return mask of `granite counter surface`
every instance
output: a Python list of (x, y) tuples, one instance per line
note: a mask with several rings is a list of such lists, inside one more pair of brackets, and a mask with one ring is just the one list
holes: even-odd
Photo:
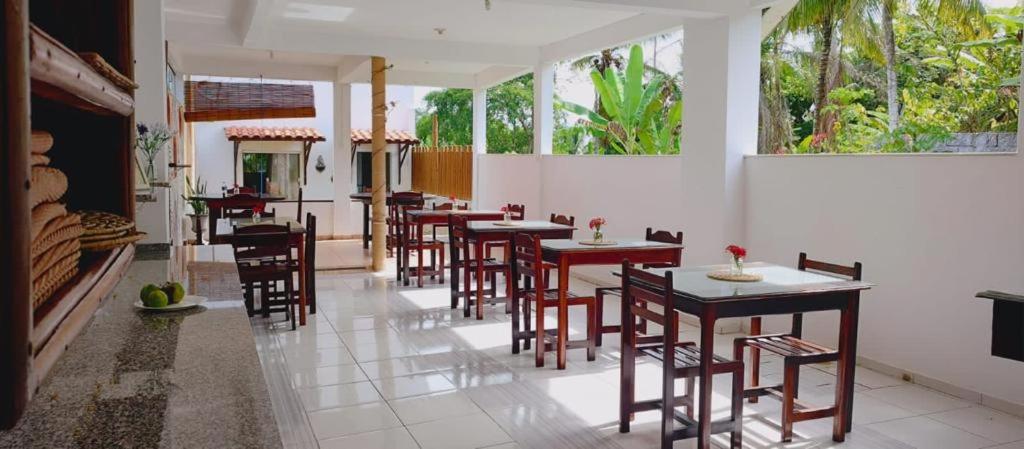
[[(170, 256), (161, 260), (135, 260), (126, 276), (71, 345), (35, 395), (27, 411), (14, 430), (0, 432), (0, 448), (282, 448), (249, 321), (244, 309), (230, 246), (172, 248)], [(142, 313), (132, 306), (145, 283), (161, 283), (169, 279), (181, 280), (189, 293), (209, 297), (209, 301), (197, 309), (169, 313)]]

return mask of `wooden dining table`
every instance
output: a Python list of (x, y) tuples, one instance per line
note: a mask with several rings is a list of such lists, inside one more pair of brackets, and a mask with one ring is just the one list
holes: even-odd
[[(501, 220), (505, 214), (500, 211), (476, 210), (439, 210), (424, 209), (420, 210), (410, 210), (405, 212), (406, 219), (403, 223), (402, 236), (400, 243), (400, 255), (398, 264), (399, 276), (405, 286), (410, 285), (410, 273), (409, 262), (411, 250), (416, 249), (419, 256), (422, 260), (423, 254), (423, 240), (424, 228), (430, 225), (448, 225), (448, 216), (453, 215), (467, 216), (467, 220), (472, 222), (480, 220)], [(406, 245), (409, 235), (415, 236), (416, 245)], [(423, 287), (422, 275), (418, 280), (418, 286)], [(452, 277), (453, 281), (458, 278)], [(443, 270), (443, 266), (438, 269)]]
[[(351, 201), (361, 203), (363, 211), (363, 248), (368, 250), (371, 237), (371, 229), (370, 231), (371, 218), (372, 192), (357, 192), (349, 195)], [(386, 193), (386, 205), (392, 205), (394, 200), (391, 192)], [(419, 201), (414, 201), (410, 199), (409, 202), (402, 202), (403, 205), (417, 204)], [(424, 194), (424, 199), (434, 198), (432, 195)]]
[[(615, 239), (614, 244), (596, 245), (589, 245), (577, 240), (543, 240), (541, 244), (543, 261), (556, 265), (558, 273), (558, 296), (556, 345), (556, 359), (557, 369), (566, 369), (566, 351), (568, 347), (568, 299), (569, 271), (572, 266), (589, 265), (617, 265), (627, 260), (635, 264), (669, 263), (675, 260), (683, 245), (641, 240), (625, 240)], [(544, 344), (537, 343), (536, 366), (544, 366)], [(542, 335), (545, 330), (538, 314), (538, 321), (535, 331), (537, 335)]]
[(217, 219), (216, 226), (217, 234), (224, 243), (231, 243), (235, 228), (242, 228), (255, 225), (271, 224), (276, 225), (287, 225), (289, 230), (289, 239), (292, 245), (297, 248), (298, 269), (299, 273), (299, 326), (305, 326), (307, 319), (306, 270), (305, 249), (305, 226), (293, 219), (282, 217), (268, 217), (257, 220), (250, 218), (228, 219)]
[(219, 239), (219, 235), (217, 225), (217, 220), (223, 219), (223, 209), (252, 209), (255, 207), (260, 207), (265, 208), (268, 202), (283, 201), (286, 198), (267, 194), (236, 194), (238, 195), (218, 196), (192, 197), (188, 200), (198, 200), (203, 201), (207, 204), (208, 208), (209, 229), (211, 234), (210, 239), (210, 244), (221, 243), (225, 242)]
[[(833, 441), (842, 442), (852, 427), (853, 400), (860, 293), (874, 286), (870, 283), (837, 278), (821, 274), (765, 263), (747, 263), (744, 272), (762, 274), (763, 280), (756, 282), (729, 282), (714, 280), (706, 276), (710, 271), (728, 270), (728, 266), (707, 266), (691, 268), (651, 269), (644, 270), (664, 277), (664, 272), (671, 271), (673, 278), (673, 307), (680, 312), (696, 316), (700, 319), (699, 345), (701, 354), (697, 404), (698, 448), (707, 449), (711, 447), (712, 357), (714, 353), (714, 330), (717, 319), (801, 313), (834, 310), (840, 311), (838, 346), (840, 358), (837, 368), (836, 413), (833, 419)], [(758, 396), (776, 386), (750, 387), (744, 393), (745, 397)], [(799, 319), (794, 324), (793, 332), (799, 334), (801, 325)], [(621, 275), (621, 268), (613, 273)]]
[[(483, 260), (486, 243), (491, 242), (508, 242), (508, 248), (512, 248), (514, 244), (514, 238), (517, 233), (526, 233), (539, 236), (543, 239), (570, 239), (576, 227), (538, 220), (519, 220), (507, 222), (503, 221), (503, 214), (499, 212), (499, 216), (491, 219), (469, 222), (467, 225), (466, 236), (473, 248), (473, 256), (475, 260)], [(483, 298), (484, 292), (484, 269), (483, 264), (476, 264), (476, 279), (475, 292), (476, 298)], [(523, 333), (520, 329), (518, 312), (513, 310), (512, 319), (514, 352), (518, 352), (518, 344)], [(453, 280), (452, 295), (458, 295), (458, 285), (456, 281), (458, 274), (456, 268), (452, 267), (451, 275)], [(512, 274), (507, 282), (512, 282), (513, 286), (512, 295), (516, 294), (517, 277), (513, 263)], [(477, 301), (476, 316), (478, 320), (483, 320), (483, 301)], [(493, 298), (493, 302), (507, 302), (510, 298)], [(511, 254), (503, 254), (507, 261)], [(466, 292), (467, 298), (470, 292)]]

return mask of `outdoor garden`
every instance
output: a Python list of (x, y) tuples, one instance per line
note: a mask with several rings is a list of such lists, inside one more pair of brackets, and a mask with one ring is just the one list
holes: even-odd
[[(1024, 20), (1021, 7), (1000, 7), (981, 0), (801, 0), (762, 42), (759, 154), (958, 151), (949, 146), (964, 142), (969, 151), (1001, 151), (1015, 148)], [(645, 42), (606, 50), (561, 63), (555, 81), (558, 94), (573, 90), (569, 83), (588, 83), (593, 92), (592, 104), (559, 96), (555, 101), (554, 154), (662, 155), (678, 153), (685, 108), (681, 91), (685, 78), (680, 67), (668, 71), (651, 58), (683, 58), (682, 44), (659, 47), (658, 42), (672, 36), (656, 36)], [(532, 75), (527, 74), (488, 90), (487, 131), (488, 153), (532, 153)], [(432, 114), (438, 114), (440, 145), (467, 145), (472, 143), (472, 91), (448, 88), (427, 94), (417, 120), (417, 136), (429, 142)]]

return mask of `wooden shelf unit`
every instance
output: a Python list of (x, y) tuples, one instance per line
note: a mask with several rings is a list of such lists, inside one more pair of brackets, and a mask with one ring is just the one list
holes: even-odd
[(134, 94), (120, 89), (77, 56), (77, 52), (95, 52), (128, 78), (134, 78), (132, 35), (132, 0), (3, 0), (3, 28), (0, 34), (0, 67), (4, 67), (0, 81), (0, 138), (6, 150), (0, 156), (0, 176), (6, 176), (0, 198), (0, 261), (0, 284), (5, 286), (0, 297), (0, 429), (12, 428), (24, 411), (38, 385), (124, 275), (135, 253), (132, 245), (105, 252), (82, 254), (78, 274), (34, 310), (31, 301), (29, 174), (30, 137), (32, 129), (50, 132), (55, 142), (48, 154), (51, 166), (65, 172), (69, 187), (63, 199), (69, 211), (102, 210), (134, 219)]

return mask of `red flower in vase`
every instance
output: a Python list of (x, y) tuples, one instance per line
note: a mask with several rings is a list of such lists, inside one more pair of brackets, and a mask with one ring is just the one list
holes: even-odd
[(745, 248), (735, 245), (730, 245), (726, 247), (726, 251), (732, 255), (734, 259), (738, 259), (745, 258), (747, 254), (747, 250)]
[(262, 214), (264, 210), (265, 206), (261, 204), (255, 204), (252, 209), (255, 214)]
[(507, 213), (508, 211), (508, 207), (506, 206), (502, 206), (500, 209), (501, 212)]
[(606, 224), (606, 220), (601, 217), (597, 217), (591, 219), (589, 223), (589, 228), (593, 230), (600, 230), (602, 226)]
[(456, 197), (453, 195), (448, 197), (449, 200), (454, 203), (456, 201)]

